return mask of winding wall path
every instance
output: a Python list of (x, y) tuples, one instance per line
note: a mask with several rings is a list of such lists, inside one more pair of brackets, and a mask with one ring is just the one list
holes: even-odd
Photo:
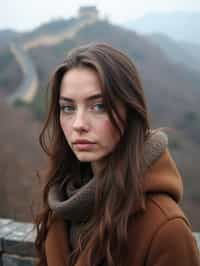
[(24, 78), (20, 85), (14, 93), (7, 98), (8, 103), (12, 103), (19, 99), (29, 103), (33, 100), (37, 92), (39, 84), (38, 79), (37, 72), (35, 67), (28, 53), (28, 50), (34, 48), (41, 46), (50, 46), (58, 44), (65, 40), (74, 38), (77, 33), (83, 28), (88, 25), (96, 22), (98, 18), (90, 18), (85, 19), (77, 20), (77, 24), (60, 33), (56, 35), (45, 35), (26, 42), (21, 45), (13, 42), (10, 46), (10, 49), (20, 66), (23, 73)]

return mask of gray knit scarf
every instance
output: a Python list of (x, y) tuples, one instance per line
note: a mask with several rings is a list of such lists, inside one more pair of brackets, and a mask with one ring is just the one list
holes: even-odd
[[(59, 185), (52, 186), (49, 192), (48, 197), (48, 203), (54, 214), (58, 214), (63, 216), (66, 220), (70, 222), (69, 233), (69, 242), (73, 250), (76, 246), (76, 242), (80, 233), (82, 224), (84, 223), (92, 212), (94, 205), (96, 179), (97, 178), (93, 177), (85, 184), (79, 188), (75, 188), (72, 182), (68, 183), (66, 190), (67, 195), (63, 196), (60, 191)], [(163, 131), (159, 130), (153, 130), (145, 143), (144, 154), (144, 171), (155, 161), (159, 158), (166, 148), (168, 144), (168, 137)]]

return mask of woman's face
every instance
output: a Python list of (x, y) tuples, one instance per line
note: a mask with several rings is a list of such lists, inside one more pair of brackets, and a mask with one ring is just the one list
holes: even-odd
[[(100, 83), (97, 73), (92, 69), (85, 67), (80, 67), (78, 68), (74, 68), (68, 71), (64, 76), (61, 83), (59, 103), (60, 107), (60, 124), (66, 139), (73, 152), (80, 161), (97, 162), (101, 160), (110, 153), (118, 142), (120, 138), (119, 132), (117, 130), (112, 124), (106, 111), (102, 99)], [(125, 111), (121, 104), (119, 107), (119, 111), (125, 118)]]

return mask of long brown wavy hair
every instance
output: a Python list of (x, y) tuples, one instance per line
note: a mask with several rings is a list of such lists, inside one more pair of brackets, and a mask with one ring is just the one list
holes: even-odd
[[(69, 146), (62, 131), (59, 120), (60, 112), (59, 101), (61, 81), (65, 73), (73, 68), (82, 67), (87, 67), (95, 70), (100, 79), (103, 99), (109, 117), (112, 123), (117, 129), (121, 135), (120, 141), (111, 153), (107, 156), (105, 166), (101, 173), (101, 177), (97, 179), (97, 184), (95, 194), (95, 204), (93, 214), (91, 218), (85, 225), (78, 242), (78, 248), (71, 258), (69, 264), (77, 266), (83, 265), (86, 266), (104, 265), (111, 266), (127, 266), (129, 257), (128, 251), (127, 230), (130, 213), (135, 202), (144, 202), (144, 197), (141, 184), (142, 166), (144, 142), (148, 137), (150, 132), (150, 128), (147, 108), (142, 85), (136, 68), (132, 60), (123, 52), (105, 43), (92, 43), (76, 48), (69, 52), (64, 62), (58, 65), (49, 82), (50, 98), (48, 115), (40, 136), (40, 144), (49, 159), (49, 167), (45, 176), (46, 182), (43, 191), (43, 208), (40, 214), (36, 216), (35, 223), (37, 230), (37, 234), (35, 245), (38, 252), (38, 266), (46, 266), (47, 262), (45, 254), (45, 241), (49, 228), (48, 221), (53, 214), (48, 204), (48, 193), (51, 187), (56, 184), (66, 184), (71, 179), (78, 182), (83, 174), (92, 175), (91, 164), (81, 162), (77, 159)], [(126, 121), (123, 120), (119, 113), (116, 102), (120, 101), (124, 105), (126, 110)], [(123, 135), (120, 130), (118, 121), (122, 121), (124, 128)]]

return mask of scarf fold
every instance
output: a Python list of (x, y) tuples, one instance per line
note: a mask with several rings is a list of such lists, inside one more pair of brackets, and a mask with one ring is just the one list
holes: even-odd
[[(49, 206), (53, 212), (53, 213), (61, 215), (67, 220), (77, 224), (86, 221), (89, 216), (92, 212), (94, 206), (95, 192), (96, 180), (95, 176), (85, 184), (79, 188), (76, 188), (73, 184), (73, 182), (69, 182), (66, 188), (66, 192), (67, 196), (62, 195), (60, 190), (59, 185), (55, 185), (50, 188), (48, 196), (48, 202)], [(144, 151), (143, 172), (156, 160), (159, 158), (166, 148), (168, 144), (168, 137), (163, 131), (159, 130), (152, 130), (151, 134), (145, 143)]]

